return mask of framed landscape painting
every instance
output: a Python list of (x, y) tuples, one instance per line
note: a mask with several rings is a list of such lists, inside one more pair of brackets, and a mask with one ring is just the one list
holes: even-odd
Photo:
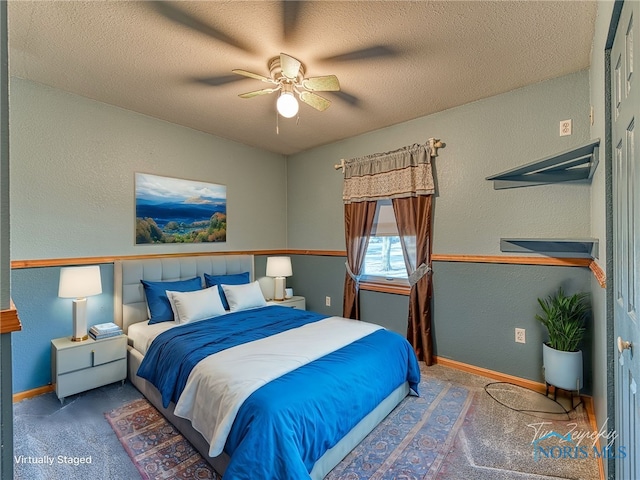
[(147, 244), (225, 242), (227, 225), (226, 210), (226, 186), (217, 184), (166, 177), (135, 172), (136, 245)]

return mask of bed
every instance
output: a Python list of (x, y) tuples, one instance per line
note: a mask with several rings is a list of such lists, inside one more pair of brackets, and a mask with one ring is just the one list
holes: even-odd
[[(128, 359), (128, 378), (143, 394), (195, 447), (217, 472), (232, 480), (246, 478), (322, 478), (349, 453), (409, 393), (417, 394), (419, 368), (412, 349), (404, 339), (375, 325), (278, 306), (260, 306), (178, 326), (173, 321), (149, 324), (149, 308), (142, 282), (178, 282), (208, 276), (230, 278), (245, 273), (254, 284), (254, 260), (252, 255), (205, 255), (125, 260), (115, 262), (114, 289), (116, 321), (129, 336)], [(240, 386), (239, 394), (227, 395), (231, 384)], [(179, 356), (160, 364), (170, 350)], [(277, 419), (259, 417), (263, 411)], [(213, 388), (222, 388), (222, 394), (213, 393)], [(327, 412), (335, 413), (336, 418), (328, 418)], [(382, 355), (394, 356), (391, 361)]]

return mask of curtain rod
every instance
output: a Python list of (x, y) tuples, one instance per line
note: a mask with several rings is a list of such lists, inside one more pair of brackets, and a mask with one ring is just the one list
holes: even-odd
[[(438, 157), (438, 149), (443, 148), (447, 145), (440, 140), (432, 137), (428, 139), (427, 143), (432, 151), (431, 157)], [(339, 164), (334, 164), (334, 169), (341, 170), (344, 174), (345, 159), (341, 159)]]

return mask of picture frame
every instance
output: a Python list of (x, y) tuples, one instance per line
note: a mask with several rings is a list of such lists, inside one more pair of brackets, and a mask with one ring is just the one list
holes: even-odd
[(226, 242), (227, 220), (227, 194), (225, 185), (135, 172), (135, 245), (157, 244)]

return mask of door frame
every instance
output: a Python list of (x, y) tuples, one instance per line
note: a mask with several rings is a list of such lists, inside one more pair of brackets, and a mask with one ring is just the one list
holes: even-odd
[[(610, 22), (609, 29), (605, 45), (604, 64), (605, 135), (604, 148), (599, 151), (604, 152), (605, 176), (606, 246), (606, 277), (612, 281), (606, 281), (606, 304), (607, 386), (607, 417), (615, 426), (616, 418), (616, 364), (615, 359), (618, 354), (615, 341), (614, 316), (614, 306), (615, 302), (613, 281), (614, 277), (614, 259), (613, 184), (613, 177), (612, 130), (613, 126), (612, 115), (612, 95), (613, 91), (611, 83), (611, 53), (623, 6), (624, 0), (615, 0)], [(609, 458), (607, 462), (607, 480), (616, 480), (616, 474), (615, 459)]]

